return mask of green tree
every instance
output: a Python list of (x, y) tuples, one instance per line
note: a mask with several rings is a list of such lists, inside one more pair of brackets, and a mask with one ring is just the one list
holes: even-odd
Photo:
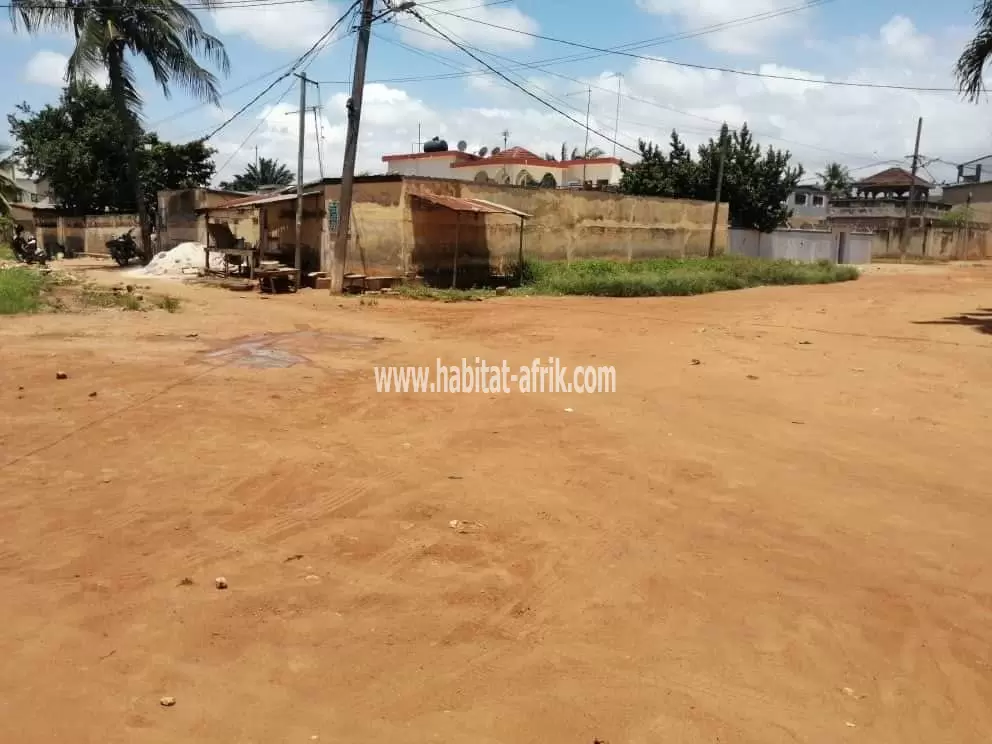
[(265, 186), (286, 186), (294, 183), (294, 177), (288, 167), (277, 160), (263, 157), (259, 159), (257, 165), (253, 163), (248, 165), (243, 173), (237, 175), (230, 181), (221, 183), (220, 187), (227, 190), (240, 191), (256, 191)]
[(730, 204), (730, 221), (733, 226), (770, 231), (785, 223), (790, 213), (783, 203), (803, 175), (802, 166), (790, 167), (791, 153), (770, 148), (765, 151), (754, 141), (746, 124), (732, 134), (725, 123), (718, 138), (699, 147), (695, 162), (674, 130), (667, 156), (656, 144), (640, 141), (641, 161), (624, 167), (620, 187), (623, 193), (709, 200), (715, 199), (721, 147), (726, 144), (726, 155), (721, 199), (725, 199)]
[[(176, 0), (22, 0), (11, 0), (10, 13), (15, 31), (22, 27), (29, 33), (44, 31), (74, 34), (75, 46), (67, 64), (66, 79), (71, 86), (105, 71), (122, 126), (117, 134), (127, 147), (126, 172), (136, 200), (146, 261), (151, 257), (150, 225), (139, 175), (138, 146), (140, 138), (139, 120), (142, 102), (135, 80), (135, 70), (129, 58), (135, 56), (147, 63), (166, 97), (170, 96), (171, 86), (175, 84), (196, 98), (215, 103), (219, 101), (216, 77), (198, 63), (196, 56), (206, 57), (227, 74), (229, 62), (222, 43), (204, 30), (195, 14)], [(216, 0), (202, 0), (205, 7), (214, 7)]]
[(955, 72), (959, 89), (969, 101), (977, 102), (984, 90), (983, 71), (992, 53), (992, 0), (983, 0), (974, 4), (977, 15), (975, 26), (975, 35), (962, 52), (955, 66)]
[[(57, 105), (49, 105), (36, 112), (23, 103), (8, 119), (11, 132), (18, 142), (14, 154), (29, 173), (47, 180), (55, 203), (74, 214), (100, 213), (105, 211), (134, 212), (137, 207), (136, 198), (125, 164), (128, 160), (127, 144), (118, 136), (121, 129), (120, 112), (109, 90), (87, 83), (80, 83), (74, 88), (64, 90)], [(161, 141), (156, 134), (143, 132), (139, 125), (134, 159), (143, 192), (143, 200), (153, 213), (158, 190), (206, 186), (214, 173), (213, 150), (199, 140), (178, 146)]]
[(854, 182), (847, 167), (837, 162), (831, 162), (826, 165), (825, 170), (816, 174), (822, 183), (824, 189), (832, 194), (839, 195), (845, 195), (849, 193)]

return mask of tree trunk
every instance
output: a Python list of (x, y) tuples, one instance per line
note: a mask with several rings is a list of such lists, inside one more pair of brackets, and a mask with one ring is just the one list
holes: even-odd
[(136, 209), (139, 226), (139, 246), (144, 264), (150, 263), (154, 253), (151, 241), (151, 229), (139, 172), (138, 146), (138, 137), (139, 123), (136, 116), (128, 107), (123, 87), (122, 66), (123, 57), (121, 53), (120, 60), (112, 59), (108, 64), (108, 75), (112, 94), (120, 117), (127, 154), (127, 172), (130, 185), (134, 192)]

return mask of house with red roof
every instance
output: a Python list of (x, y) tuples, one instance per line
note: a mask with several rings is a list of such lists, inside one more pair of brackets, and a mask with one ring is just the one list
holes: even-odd
[(618, 184), (622, 175), (619, 158), (611, 157), (581, 158), (561, 161), (545, 159), (522, 147), (512, 147), (505, 150), (496, 149), (491, 153), (479, 154), (447, 149), (403, 154), (386, 155), (381, 159), (387, 164), (387, 174), (441, 178), (496, 184), (553, 188), (570, 187), (605, 190)]

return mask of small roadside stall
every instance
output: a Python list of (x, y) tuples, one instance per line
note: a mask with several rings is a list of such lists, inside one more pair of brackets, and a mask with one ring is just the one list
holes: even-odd
[[(313, 219), (314, 213), (322, 214), (323, 192), (310, 191), (303, 194), (304, 214), (299, 253), (300, 265), (296, 266), (297, 248), (295, 242), (295, 211), (297, 195), (293, 193), (251, 196), (233, 200), (217, 206), (199, 209), (207, 218), (209, 239), (205, 252), (205, 262), (209, 271), (209, 253), (222, 253), (225, 257), (225, 266), (231, 257), (247, 265), (250, 278), (258, 280), (261, 291), (275, 292), (281, 289), (296, 290), (300, 285), (301, 277), (319, 267), (320, 222)], [(235, 234), (231, 227), (236, 217), (243, 217), (246, 211), (255, 214), (258, 239), (251, 245)]]

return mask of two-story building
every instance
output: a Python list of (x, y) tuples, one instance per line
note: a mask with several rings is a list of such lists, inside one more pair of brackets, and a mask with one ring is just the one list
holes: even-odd
[(828, 223), (832, 226), (838, 226), (875, 231), (882, 230), (900, 230), (906, 215), (907, 200), (910, 200), (910, 212), (913, 227), (942, 217), (951, 207), (943, 202), (930, 202), (930, 192), (934, 185), (902, 168), (891, 167), (857, 182), (853, 186), (854, 196), (832, 198), (828, 208)]
[(622, 175), (620, 159), (613, 157), (584, 158), (562, 161), (547, 160), (522, 147), (514, 147), (486, 156), (455, 150), (386, 155), (381, 159), (387, 164), (387, 174), (455, 179), (504, 185), (537, 186), (551, 188), (569, 187), (605, 190), (618, 184)]
[(794, 227), (818, 226), (826, 222), (828, 215), (828, 209), (830, 202), (830, 193), (818, 186), (799, 186), (786, 198), (786, 206), (793, 212), (789, 223)]
[(36, 207), (42, 208), (52, 206), (47, 180), (33, 178), (9, 165), (2, 173), (13, 182), (17, 192), (11, 202), (31, 208)]

